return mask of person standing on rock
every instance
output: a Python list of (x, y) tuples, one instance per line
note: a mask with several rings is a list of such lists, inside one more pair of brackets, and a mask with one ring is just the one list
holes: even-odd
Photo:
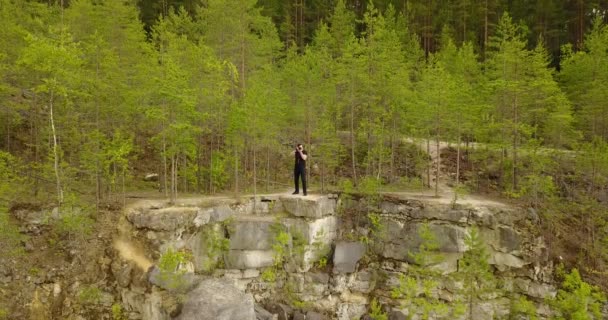
[(293, 153), (295, 157), (294, 172), (294, 176), (295, 190), (292, 194), (299, 194), (299, 179), (301, 176), (303, 191), (303, 195), (305, 196), (307, 195), (306, 178), (306, 168), (307, 152), (303, 148), (302, 144), (297, 144), (295, 151)]

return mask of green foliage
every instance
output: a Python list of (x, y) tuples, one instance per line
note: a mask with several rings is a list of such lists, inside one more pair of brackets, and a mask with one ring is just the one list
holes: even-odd
[[(421, 319), (429, 319), (436, 316), (447, 316), (450, 312), (447, 304), (436, 297), (435, 291), (439, 285), (439, 281), (440, 273), (432, 269), (432, 265), (440, 262), (444, 259), (438, 251), (439, 247), (436, 237), (432, 232), (428, 224), (423, 224), (418, 230), (418, 235), (421, 240), (418, 250), (414, 253), (410, 252), (409, 255), (417, 265), (410, 265), (410, 271), (407, 276), (401, 274), (399, 280), (399, 286), (391, 288), (391, 297), (394, 299), (400, 299), (402, 307), (408, 308), (411, 313), (420, 315)], [(454, 309), (451, 314), (455, 316), (458, 314), (456, 308), (457, 304), (454, 304)]]
[(268, 267), (270, 268), (265, 268), (261, 275), (261, 279), (264, 281), (271, 283), (275, 283), (277, 279), (277, 273), (276, 268), (272, 267)]
[(102, 293), (100, 289), (93, 285), (89, 286), (85, 286), (84, 288), (79, 289), (77, 296), (79, 303), (86, 305), (95, 304), (99, 302), (101, 298)]
[(575, 320), (589, 320), (602, 318), (602, 307), (606, 300), (605, 294), (597, 287), (589, 284), (582, 279), (577, 268), (572, 269), (570, 273), (565, 273), (562, 266), (558, 271), (558, 276), (562, 277), (563, 281), (555, 299), (548, 301), (556, 313), (555, 319), (560, 320), (570, 319)]
[(19, 228), (12, 220), (11, 222), (10, 216), (6, 208), (0, 206), (0, 243), (4, 244), (0, 248), (0, 255), (8, 257), (18, 256), (24, 254), (24, 250), (20, 242), (27, 240), (26, 236), (20, 233)]
[(3, 319), (8, 319), (8, 311), (5, 309), (0, 307), (0, 319), (5, 320)]
[(381, 306), (378, 302), (377, 299), (373, 299), (370, 305), (370, 312), (369, 314), (372, 320), (388, 320), (388, 315), (387, 313), (383, 311)]
[(191, 261), (192, 257), (191, 253), (183, 251), (177, 251), (172, 248), (168, 248), (161, 256), (158, 263), (158, 267), (160, 272), (159, 278), (166, 282), (169, 288), (176, 289), (182, 287), (184, 280), (182, 276), (187, 272), (181, 268), (187, 263)]
[(509, 319), (521, 319), (521, 317), (525, 317), (525, 319), (532, 320), (538, 320), (537, 311), (534, 303), (530, 301), (523, 296), (521, 296), (517, 299), (513, 299), (512, 301)]
[[(218, 266), (223, 267), (223, 256), (229, 249), (230, 241), (224, 237), (223, 232), (214, 228), (205, 228), (205, 230), (202, 234), (205, 250), (205, 254), (207, 258), (204, 263), (203, 268), (208, 273), (213, 271)], [(232, 219), (227, 219), (222, 222), (222, 229), (227, 229), (234, 224), (228, 220)], [(233, 231), (229, 230), (229, 234)]]
[(126, 320), (128, 319), (126, 315), (125, 315), (121, 305), (119, 304), (113, 304), (111, 308), (112, 315), (112, 319), (115, 320)]
[(423, 268), (416, 270), (422, 272), (426, 272), (425, 267), (440, 263), (444, 259), (442, 255), (439, 251), (440, 245), (435, 235), (431, 229), (429, 223), (424, 223), (418, 228), (417, 233), (421, 240), (420, 244), (417, 251), (413, 253), (411, 252), (408, 253), (409, 257), (419, 266)]
[(473, 305), (479, 301), (481, 295), (496, 291), (496, 280), (489, 262), (489, 255), (485, 246), (481, 238), (477, 227), (472, 227), (465, 237), (465, 244), (468, 250), (464, 252), (463, 257), (459, 262), (459, 271), (456, 276), (463, 281), (463, 288), (461, 293), (464, 297), (468, 308), (470, 317), (473, 311)]
[(60, 234), (69, 236), (71, 238), (77, 238), (84, 239), (92, 234), (95, 221), (92, 216), (93, 210), (92, 206), (85, 203), (73, 193), (71, 193), (66, 195), (62, 204), (58, 209), (58, 217), (49, 217), (52, 225), (56, 231)]

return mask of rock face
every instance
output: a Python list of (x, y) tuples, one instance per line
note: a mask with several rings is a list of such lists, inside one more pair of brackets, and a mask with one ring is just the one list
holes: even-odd
[(280, 198), (281, 201), (286, 212), (295, 216), (315, 219), (318, 218), (335, 213), (337, 201), (326, 196), (313, 196), (304, 198), (297, 196), (285, 196)]
[(333, 269), (335, 273), (351, 273), (356, 271), (356, 267), (358, 262), (363, 256), (366, 250), (365, 245), (358, 242), (347, 242), (341, 241), (336, 244), (336, 248), (334, 254), (333, 263), (334, 261), (334, 269)]
[(179, 320), (233, 320), (237, 319), (244, 320), (256, 320), (256, 316), (254, 308), (254, 301), (251, 294), (246, 294), (238, 290), (230, 281), (221, 279), (209, 279), (201, 282), (189, 295), (183, 306), (181, 313), (176, 319)]
[[(411, 306), (391, 308), (402, 304), (390, 295), (418, 265), (414, 256), (429, 237), (433, 238), (442, 260), (423, 266), (437, 277), (431, 295), (451, 308), (462, 298), (463, 284), (454, 274), (459, 272), (459, 262), (468, 249), (465, 239), (472, 228), (477, 228), (489, 255), (489, 264), (502, 284), (502, 291), (484, 295), (471, 311), (477, 320), (508, 317), (511, 296), (524, 295), (537, 302), (540, 309), (547, 307), (539, 301), (556, 295), (555, 285), (550, 284), (552, 268), (543, 241), (521, 227), (530, 214), (501, 206), (462, 207), (430, 201), (383, 197), (378, 201), (370, 202), (354, 198), (342, 199), (332, 196), (287, 196), (275, 195), (205, 207), (195, 201), (175, 207), (134, 208), (128, 212), (127, 217), (132, 226), (146, 236), (149, 246), (160, 252), (169, 245), (192, 252), (194, 269), (197, 274), (211, 274), (216, 278), (202, 281), (197, 277), (189, 278), (185, 287), (175, 290), (152, 272), (149, 280), (161, 293), (183, 291), (187, 298), (181, 309), (168, 301), (167, 295), (147, 290), (133, 291), (138, 279), (129, 267), (116, 262), (109, 267), (120, 288), (124, 306), (148, 319), (235, 319), (287, 319), (368, 319), (371, 299), (379, 300), (391, 319), (418, 319), (420, 312)], [(540, 319), (547, 319), (551, 314), (545, 312)], [(430, 235), (421, 233), (427, 225)], [(254, 299), (258, 306), (254, 310)]]

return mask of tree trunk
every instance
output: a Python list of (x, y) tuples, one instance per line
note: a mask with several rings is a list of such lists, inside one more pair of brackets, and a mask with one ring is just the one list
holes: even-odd
[(513, 178), (512, 176), (513, 189), (515, 192), (518, 188), (517, 170), (518, 160), (518, 155), (519, 131), (518, 124), (519, 126), (518, 119), (518, 96), (517, 92), (515, 93), (513, 109), (514, 113), (514, 121), (513, 144), (513, 157), (512, 172)]
[(396, 145), (395, 141), (396, 121), (395, 116), (393, 116), (392, 123), (390, 142), (391, 146), (390, 167), (390, 171), (389, 180), (391, 183), (394, 182), (395, 178), (395, 151)]
[(239, 188), (238, 169), (238, 153), (237, 146), (234, 146), (234, 189), (235, 197), (238, 196), (239, 192)]
[(441, 156), (440, 153), (440, 145), (439, 136), (437, 133), (436, 138), (436, 147), (437, 157), (436, 164), (435, 183), (435, 197), (439, 197), (438, 190), (438, 186), (440, 171)]
[(169, 197), (168, 183), (167, 179), (168, 171), (167, 159), (166, 152), (166, 139), (164, 131), (164, 123), (163, 125), (162, 146), (163, 167), (163, 188), (165, 197)]
[(431, 157), (431, 161), (430, 165), (427, 165), (427, 186), (430, 190), (431, 186), (430, 182), (432, 162), (432, 157), (430, 151), (430, 136), (428, 136), (426, 140), (427, 148), (427, 156)]
[(353, 180), (354, 185), (356, 186), (357, 184), (356, 163), (355, 156), (355, 148), (354, 127), (354, 107), (353, 94), (352, 90), (354, 90), (351, 83), (351, 94), (350, 115), (350, 133), (351, 151)]
[(460, 166), (461, 146), (461, 137), (460, 128), (460, 124), (459, 122), (458, 129), (457, 148), (457, 154), (456, 173), (456, 187), (460, 186), (459, 185), (460, 175)]
[(58, 152), (58, 147), (57, 136), (54, 119), (54, 111), (53, 107), (54, 99), (54, 93), (51, 89), (50, 96), (49, 104), (50, 114), (50, 122), (52, 131), (53, 141), (54, 168), (55, 176), (56, 180), (56, 184), (58, 199), (60, 205), (62, 204), (64, 199), (62, 185), (60, 177), (59, 157)]
[(266, 154), (266, 173), (265, 171), (266, 179), (266, 192), (269, 192), (270, 174), (270, 147), (267, 147), (266, 150), (267, 151)]
[(483, 52), (483, 59), (485, 62), (486, 58), (486, 56), (488, 37), (488, 19), (489, 11), (488, 4), (488, 0), (485, 0), (485, 5), (484, 24), (484, 33)]

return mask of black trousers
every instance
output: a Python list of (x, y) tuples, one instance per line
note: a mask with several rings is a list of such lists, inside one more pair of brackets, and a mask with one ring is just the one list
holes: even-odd
[(299, 178), (301, 177), (302, 182), (303, 192), (305, 195), (307, 193), (306, 180), (306, 170), (304, 166), (296, 166), (298, 165), (294, 166), (294, 176), (295, 192), (299, 192)]

